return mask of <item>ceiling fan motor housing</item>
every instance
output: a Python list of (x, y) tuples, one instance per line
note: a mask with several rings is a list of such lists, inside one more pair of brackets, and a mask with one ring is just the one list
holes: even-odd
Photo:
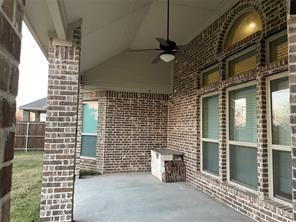
[(178, 50), (176, 42), (170, 40), (166, 40), (166, 44), (160, 44), (160, 49), (164, 51), (169, 52), (174, 50)]

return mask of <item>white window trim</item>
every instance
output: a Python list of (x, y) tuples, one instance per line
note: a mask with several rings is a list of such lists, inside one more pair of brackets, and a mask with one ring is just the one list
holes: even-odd
[(95, 133), (81, 133), (82, 136), (97, 136), (97, 134)]
[(81, 155), (80, 158), (92, 160), (96, 160), (96, 157), (92, 157), (86, 156)]
[(267, 38), (265, 43), (265, 47), (266, 53), (265, 52), (266, 58), (266, 63), (270, 63), (270, 43), (286, 35), (287, 37), (287, 31), (286, 29), (282, 31)]
[(266, 79), (267, 101), (266, 100), (267, 110), (267, 131), (268, 151), (268, 173), (269, 193), (269, 198), (273, 200), (282, 204), (287, 205), (291, 207), (293, 206), (292, 199), (290, 203), (290, 201), (281, 199), (274, 196), (273, 177), (273, 163), (272, 152), (273, 150), (286, 151), (291, 152), (291, 146), (287, 146), (275, 145), (272, 144), (272, 125), (271, 120), (272, 116), (271, 109), (270, 104), (271, 106), (271, 89), (270, 85), (271, 81), (285, 77), (288, 77), (288, 72), (284, 72), (276, 75), (271, 76)]
[[(202, 87), (206, 86), (203, 84), (204, 77), (204, 74), (211, 70), (215, 69), (219, 67), (219, 63), (215, 64), (205, 69), (200, 72), (200, 86)], [(220, 78), (220, 74), (219, 72), (219, 76)]]
[[(201, 96), (200, 99), (200, 171), (204, 174), (211, 177), (218, 179), (219, 179), (220, 169), (219, 170), (218, 175), (210, 172), (208, 171), (203, 170), (203, 142), (208, 142), (217, 143), (218, 145), (218, 150), (219, 148), (219, 139), (217, 139), (203, 138), (203, 100), (204, 98), (214, 96), (218, 96), (221, 94), (218, 92), (211, 92), (213, 93), (206, 94)], [(218, 110), (219, 108), (219, 102), (218, 104)], [(219, 159), (218, 160), (219, 162)]]
[(247, 87), (256, 85), (256, 81), (252, 81), (247, 83), (237, 85), (226, 89), (226, 113), (227, 111), (226, 118), (226, 149), (227, 169), (227, 182), (231, 185), (235, 186), (243, 190), (249, 191), (249, 192), (253, 193), (258, 194), (258, 185), (256, 189), (254, 189), (250, 188), (234, 181), (231, 181), (230, 176), (230, 150), (229, 152), (230, 145), (236, 145), (249, 147), (253, 147), (257, 149), (257, 142), (252, 142), (234, 141), (230, 141), (229, 138), (229, 92), (239, 89), (242, 89)]
[(227, 78), (231, 77), (229, 75), (229, 63), (234, 60), (242, 56), (244, 56), (244, 55), (253, 51), (256, 52), (256, 46), (252, 46), (248, 47), (248, 48), (241, 51), (233, 55), (226, 58), (225, 63), (225, 70), (226, 76)]

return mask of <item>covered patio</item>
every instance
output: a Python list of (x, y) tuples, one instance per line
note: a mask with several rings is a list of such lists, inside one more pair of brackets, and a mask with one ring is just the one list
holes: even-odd
[(110, 174), (99, 176), (84, 178), (77, 181), (75, 185), (74, 216), (75, 221), (80, 222), (95, 222), (99, 220), (101, 222), (161, 222), (178, 222), (182, 221), (191, 222), (252, 222), (249, 218), (240, 214), (229, 207), (217, 201), (205, 194), (197, 190), (188, 184), (184, 183), (163, 183), (148, 173), (124, 173), (122, 174)]
[[(21, 25), (24, 20), (49, 61), (47, 111), (42, 184), (40, 207), (40, 221), (120, 221), (159, 221), (249, 221), (239, 213), (258, 221), (293, 222), (296, 217), (296, 0), (171, 0), (169, 8), (166, 0), (0, 0), (0, 47), (1, 74), (0, 84), (0, 221), (9, 222), (9, 208), (13, 153), (15, 97), (17, 93), (19, 54), (21, 39)], [(151, 171), (151, 150), (167, 148), (182, 154), (182, 162), (186, 183), (174, 184), (162, 184), (148, 174), (125, 174), (130, 173), (146, 173)], [(81, 170), (95, 171), (103, 176), (79, 180)], [(213, 201), (212, 197), (229, 206)]]
[[(25, 19), (49, 60), (48, 98), (40, 217), (40, 221), (72, 221), (75, 201), (75, 180), (79, 190), (79, 170), (91, 170), (101, 174), (151, 171), (151, 150), (167, 148), (182, 153), (186, 175), (185, 181), (255, 220), (262, 221), (293, 221), (295, 214), (295, 184), (293, 170), (294, 160), (294, 132), (292, 128), (296, 118), (291, 118), (290, 110), (294, 110), (294, 78), (289, 76), (294, 75), (294, 55), (288, 55), (288, 47), (293, 52), (295, 25), (293, 19), (287, 20), (295, 8), (288, 8), (286, 0), (268, 0), (264, 1), (250, 0), (213, 0), (209, 1), (195, 0), (96, 0), (83, 1), (79, 0), (27, 0), (25, 10)], [(164, 196), (170, 202), (175, 202), (172, 197)], [(187, 194), (183, 192), (184, 208)], [(172, 204), (170, 215), (176, 212)], [(102, 181), (108, 182), (108, 177), (103, 176)], [(90, 194), (95, 198), (99, 190)], [(96, 217), (101, 218), (97, 212), (92, 212)], [(78, 216), (82, 205), (76, 209)], [(169, 188), (177, 185), (162, 185)]]

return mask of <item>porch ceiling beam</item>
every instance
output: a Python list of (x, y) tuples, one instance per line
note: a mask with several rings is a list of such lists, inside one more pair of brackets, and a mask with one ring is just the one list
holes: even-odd
[(68, 24), (63, 3), (63, 1), (57, 0), (46, 0), (49, 11), (52, 21), (54, 25), (55, 31), (58, 39), (60, 40), (67, 41), (68, 25)]

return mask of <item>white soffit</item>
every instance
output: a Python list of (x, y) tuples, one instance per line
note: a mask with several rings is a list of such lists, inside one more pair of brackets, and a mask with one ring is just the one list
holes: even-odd
[[(82, 29), (82, 59), (81, 63), (82, 72), (89, 70), (129, 48), (138, 49), (150, 47), (159, 47), (153, 37), (166, 37), (166, 0), (59, 0), (63, 7), (61, 18), (57, 19), (52, 19), (52, 12), (48, 6), (47, 1), (58, 1), (56, 0), (27, 0), (25, 11), (28, 22), (31, 30), (35, 31), (35, 37), (46, 52), (48, 43), (48, 32), (56, 30), (61, 21), (65, 20), (70, 23), (80, 18), (83, 20)], [(180, 44), (186, 43), (193, 38), (234, 4), (238, 0), (171, 0), (171, 39), (176, 41)]]

